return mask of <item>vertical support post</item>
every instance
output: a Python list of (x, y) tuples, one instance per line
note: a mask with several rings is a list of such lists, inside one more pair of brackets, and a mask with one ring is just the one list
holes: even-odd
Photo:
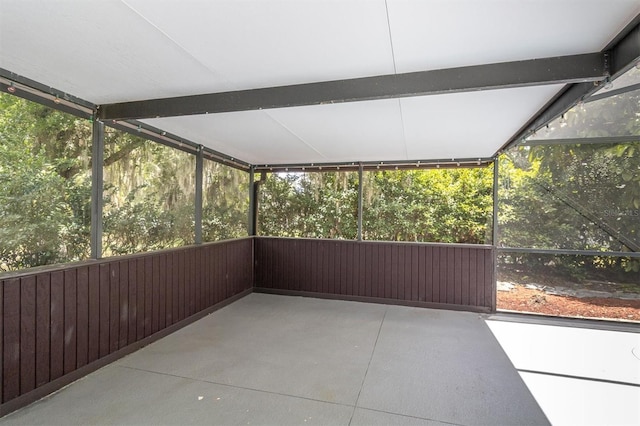
[(499, 156), (496, 156), (494, 160), (493, 166), (493, 206), (492, 229), (493, 272), (492, 293), (492, 302), (491, 311), (495, 312), (497, 308), (497, 267), (498, 259), (497, 255), (498, 233), (498, 212), (499, 166)]
[(257, 216), (257, 186), (255, 180), (255, 167), (251, 166), (249, 173), (249, 200), (248, 223), (248, 236), (256, 236)]
[(359, 162), (358, 175), (358, 207), (357, 230), (357, 240), (362, 242), (362, 232), (363, 210), (363, 164)]
[(102, 257), (103, 210), (103, 196), (104, 180), (103, 176), (104, 154), (104, 123), (94, 118), (92, 125), (92, 173), (91, 196), (91, 225), (90, 236), (91, 258), (98, 259)]
[(202, 244), (202, 220), (203, 198), (203, 146), (199, 145), (196, 156), (195, 197), (195, 244)]

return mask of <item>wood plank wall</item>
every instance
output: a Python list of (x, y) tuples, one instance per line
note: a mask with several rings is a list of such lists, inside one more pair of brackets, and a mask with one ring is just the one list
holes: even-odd
[(493, 291), (493, 254), (491, 246), (477, 245), (433, 244), (381, 242), (258, 237), (255, 246), (255, 288), (293, 294), (297, 293), (309, 293), (344, 296), (344, 299), (381, 301), (418, 306), (443, 306), (489, 312), (495, 309)]
[(252, 287), (252, 238), (247, 238), (146, 254), (66, 265), (30, 274), (22, 273), (15, 277), (0, 279), (0, 380), (2, 386), (0, 400), (3, 404), (99, 360)]

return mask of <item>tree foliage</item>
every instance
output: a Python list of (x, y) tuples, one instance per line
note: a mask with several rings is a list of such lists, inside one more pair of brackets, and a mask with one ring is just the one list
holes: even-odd
[[(489, 240), (492, 208), (492, 174), (490, 168), (476, 169), (406, 170), (365, 172), (363, 178), (363, 238), (371, 240), (483, 243)], [(259, 228), (262, 235), (355, 239), (357, 232), (357, 212), (358, 176), (356, 172), (316, 172), (303, 174), (273, 174), (268, 177), (261, 188)]]
[(486, 243), (491, 241), (492, 193), (492, 172), (490, 168), (475, 168), (473, 169), (443, 169), (388, 171), (367, 172), (363, 180), (365, 199), (363, 221), (363, 235), (367, 240), (416, 241), (458, 243)]
[[(509, 151), (500, 159), (499, 214), (499, 246), (528, 248), (640, 252), (640, 90), (623, 94), (605, 98), (574, 108), (539, 134), (532, 145), (520, 146)], [(626, 279), (640, 283), (640, 262), (637, 258), (596, 256), (557, 256), (513, 255), (509, 261), (526, 268), (547, 268), (551, 266), (568, 271), (574, 276), (589, 274), (605, 279), (612, 279), (611, 271)], [(593, 143), (594, 138), (625, 137), (625, 143)], [(558, 139), (565, 140), (561, 145), (553, 142)], [(633, 69), (633, 73), (640, 75), (640, 71)]]
[(294, 237), (355, 239), (357, 232), (357, 213), (358, 175), (353, 172), (325, 172), (323, 173), (295, 173), (271, 174), (264, 180), (260, 188), (258, 232), (262, 235)]
[[(90, 256), (91, 192), (91, 122), (6, 94), (0, 94), (0, 272), (85, 259)], [(195, 159), (193, 155), (163, 146), (126, 133), (107, 128), (105, 134), (104, 173), (103, 254), (107, 256), (180, 246), (194, 243)], [(238, 171), (220, 165), (213, 169), (208, 178), (219, 182), (205, 191), (207, 238), (211, 240), (245, 235), (247, 198), (246, 188), (237, 188)]]
[(88, 157), (91, 128), (82, 120), (6, 95), (0, 96), (0, 270), (10, 270), (87, 258), (89, 254), (90, 210), (88, 201), (90, 194), (90, 174), (86, 173), (89, 165)]

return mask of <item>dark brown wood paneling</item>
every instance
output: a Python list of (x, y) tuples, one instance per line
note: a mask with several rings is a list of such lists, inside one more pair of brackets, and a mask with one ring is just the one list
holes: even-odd
[(372, 289), (374, 288), (372, 275), (373, 267), (373, 246), (370, 247), (366, 246), (362, 246), (363, 250), (365, 253), (365, 266), (364, 264), (365, 272), (365, 280), (364, 284), (366, 287), (364, 296), (369, 297), (373, 297)]
[(410, 252), (411, 258), (406, 258), (410, 265), (407, 267), (411, 269), (411, 278), (410, 282), (411, 294), (411, 301), (419, 301), (419, 288), (421, 279), (419, 271), (420, 263), (420, 255), (422, 247), (411, 248)]
[[(332, 278), (331, 276), (332, 266), (332, 261), (331, 257), (332, 253), (329, 241), (322, 241), (319, 243), (322, 248), (322, 270), (318, 272), (322, 275), (322, 293), (329, 293), (329, 285)], [(277, 287), (277, 279), (274, 279), (273, 287)]]
[(112, 262), (110, 265), (109, 290), (109, 352), (111, 353), (117, 350), (119, 346), (120, 318), (120, 262)]
[[(195, 306), (196, 298), (196, 291), (195, 268), (195, 257), (193, 254), (193, 250), (188, 250), (188, 265), (189, 275), (188, 274), (189, 293), (188, 316), (190, 316), (196, 312), (196, 304)], [(226, 251), (222, 253), (226, 253)]]
[(471, 250), (466, 248), (462, 250), (461, 263), (460, 267), (461, 271), (461, 298), (460, 305), (470, 305), (470, 298), (469, 294), (470, 288), (470, 254)]
[(63, 363), (64, 375), (76, 369), (77, 345), (77, 269), (69, 269), (64, 272), (64, 332), (63, 336), (64, 342), (64, 358)]
[(185, 318), (185, 254), (184, 250), (178, 250), (178, 257), (179, 263), (178, 268), (179, 272), (178, 281), (179, 288), (178, 303), (179, 307), (178, 316), (178, 320), (181, 320)]
[(347, 295), (357, 295), (358, 291), (359, 283), (358, 271), (359, 273), (359, 247), (355, 242), (350, 244), (349, 245), (349, 261), (346, 266), (347, 290)]
[(129, 318), (129, 263), (134, 263), (129, 260), (124, 260), (119, 263), (119, 329), (118, 334), (119, 338), (118, 343), (118, 348), (123, 348), (128, 344)]
[(174, 284), (174, 280), (175, 274), (173, 261), (174, 257), (172, 253), (168, 253), (165, 260), (166, 262), (166, 303), (165, 310), (166, 320), (165, 322), (167, 327), (173, 324), (173, 308)]
[(50, 381), (50, 293), (50, 273), (44, 273), (36, 275), (36, 388)]
[(331, 249), (330, 253), (332, 254), (331, 268), (333, 272), (333, 280), (330, 276), (329, 286), (334, 288), (333, 294), (342, 294), (341, 281), (341, 265), (344, 261), (344, 244), (336, 243), (331, 242)]
[(153, 312), (153, 256), (149, 256), (144, 259), (144, 313), (143, 317), (144, 331), (144, 336), (146, 337), (152, 334)]
[[(314, 272), (318, 269), (318, 265), (320, 262), (320, 256), (318, 244), (318, 241), (310, 241), (309, 243), (310, 249), (308, 253), (308, 258), (307, 262), (308, 266), (308, 277), (306, 281), (308, 280), (308, 284), (307, 284), (302, 288), (312, 292), (319, 292), (320, 285), (319, 282), (319, 275)], [(269, 269), (264, 267), (261, 269)]]
[(220, 299), (219, 271), (219, 264), (218, 266), (219, 255), (218, 257), (219, 246), (215, 245), (211, 247), (210, 257), (209, 261), (211, 264), (211, 276), (213, 284), (212, 293), (213, 299), (216, 304)]
[(476, 269), (477, 262), (478, 256), (478, 252), (474, 250), (470, 250), (469, 255), (469, 304), (473, 306), (477, 306), (477, 282), (478, 284)]
[(127, 344), (133, 344), (137, 339), (137, 277), (138, 271), (137, 267), (138, 265), (137, 260), (133, 259), (128, 262), (128, 321)]
[(103, 357), (109, 354), (110, 316), (110, 265), (107, 263), (100, 265), (100, 276), (98, 285), (99, 289), (99, 307), (100, 311), (99, 318), (100, 337), (99, 348), (99, 356)]
[(141, 340), (145, 335), (145, 271), (145, 267), (146, 263), (145, 258), (140, 258), (136, 260), (137, 275), (136, 284), (137, 291), (136, 300), (137, 305), (136, 312), (136, 341)]
[(36, 276), (29, 276), (22, 279), (20, 285), (20, 388), (20, 392), (23, 393), (30, 391), (35, 388), (35, 373), (36, 359), (35, 360), (36, 343)]
[(482, 308), (488, 310), (490, 299), (484, 300), (484, 291), (491, 292), (493, 275), (486, 270), (492, 263), (491, 247), (464, 245), (350, 241), (257, 237), (256, 242), (256, 286), (268, 289), (349, 296), (367, 297), (400, 302), (447, 304)]
[(160, 260), (158, 255), (151, 257), (152, 261), (152, 275), (151, 290), (152, 294), (151, 317), (151, 332), (154, 333), (159, 330), (160, 302)]
[(172, 299), (172, 319), (173, 323), (179, 322), (179, 310), (180, 302), (179, 304), (180, 294), (180, 256), (178, 252), (173, 252), (172, 255), (173, 278), (172, 285), (173, 294)]
[(440, 277), (438, 282), (440, 295), (439, 303), (451, 303), (447, 301), (450, 293), (449, 289), (453, 288), (447, 284), (449, 284), (449, 260), (453, 263), (453, 259), (449, 259), (449, 255), (448, 249), (445, 247), (443, 248), (438, 248), (439, 256), (439, 265)]
[(51, 274), (51, 317), (50, 350), (50, 376), (51, 380), (57, 379), (63, 375), (64, 371), (64, 271), (56, 271)]
[(76, 303), (77, 319), (77, 339), (76, 358), (77, 368), (82, 367), (88, 363), (88, 351), (89, 329), (89, 269), (86, 265), (77, 269), (77, 299)]
[(159, 256), (159, 269), (160, 267), (159, 276), (160, 280), (159, 285), (159, 321), (158, 326), (159, 330), (164, 329), (167, 325), (166, 317), (167, 293), (167, 281), (168, 283), (167, 274), (168, 274), (167, 267), (167, 255), (162, 252)]
[[(484, 260), (483, 256), (479, 256), (478, 261), (476, 265), (476, 275), (477, 277), (481, 277), (485, 275), (484, 270)], [(477, 286), (477, 296), (478, 304), (484, 304), (484, 291), (483, 287), (479, 286), (478, 288)]]
[(431, 287), (432, 283), (431, 278), (431, 257), (427, 254), (428, 247), (420, 246), (418, 251), (416, 250), (418, 257), (415, 263), (418, 267), (418, 301), (425, 302), (431, 302)]
[(431, 280), (432, 300), (433, 303), (440, 303), (440, 253), (441, 251), (439, 247), (428, 247), (427, 255), (429, 258), (429, 250), (431, 255), (430, 257), (431, 261)]
[(88, 358), (88, 362), (92, 362), (100, 358), (100, 315), (101, 311), (100, 306), (100, 265), (89, 265), (89, 325)]
[(461, 304), (462, 286), (462, 267), (461, 269), (462, 261), (462, 251), (465, 249), (459, 248), (454, 248), (454, 262), (453, 266), (454, 272), (454, 293), (453, 304)]
[(358, 278), (358, 290), (356, 294), (360, 296), (366, 296), (366, 288), (367, 284), (366, 277), (366, 251), (362, 245), (363, 244), (354, 244), (357, 248), (358, 254), (358, 269), (356, 270), (356, 274)]
[(3, 355), (2, 363), (3, 375), (3, 402), (17, 397), (20, 393), (20, 300), (21, 292), (19, 278), (5, 280), (3, 284)]
[[(196, 296), (195, 304), (197, 312), (205, 308), (204, 287), (202, 280), (202, 263), (201, 258), (202, 250), (194, 250), (195, 266), (195, 274)], [(231, 245), (229, 250), (235, 251), (235, 246)]]
[[(394, 243), (391, 247), (391, 276), (385, 283), (385, 297), (389, 297), (393, 299), (404, 299), (404, 294), (403, 269), (402, 271), (403, 264), (401, 254), (401, 247)], [(390, 296), (386, 295), (390, 294)]]

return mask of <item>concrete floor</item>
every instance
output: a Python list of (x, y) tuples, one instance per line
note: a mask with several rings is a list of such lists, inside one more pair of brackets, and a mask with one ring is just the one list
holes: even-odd
[(102, 369), (50, 396), (0, 420), (0, 424), (209, 424), (431, 425), (525, 425), (548, 424), (548, 420), (480, 314), (262, 294), (254, 293), (157, 342)]

